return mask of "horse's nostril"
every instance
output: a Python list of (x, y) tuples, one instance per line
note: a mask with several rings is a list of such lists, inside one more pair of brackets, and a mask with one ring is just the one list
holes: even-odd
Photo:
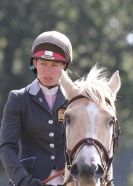
[(89, 177), (92, 176), (96, 176), (96, 178), (101, 178), (103, 176), (104, 172), (103, 168), (101, 167), (103, 166), (101, 166), (95, 162), (92, 163), (90, 167), (88, 164), (81, 163), (81, 160), (80, 162), (73, 164), (71, 168), (71, 175), (75, 177), (76, 178), (81, 175), (83, 176), (86, 175)]
[(74, 175), (78, 175), (79, 173), (78, 167), (77, 164), (74, 164), (71, 169), (71, 174)]
[(98, 178), (99, 176), (99, 178), (103, 176), (104, 172), (103, 168), (101, 168), (103, 167), (98, 164), (97, 167), (98, 165), (98, 167), (95, 173), (97, 176)]
[(92, 170), (95, 172), (98, 170), (98, 165), (94, 160), (91, 165)]

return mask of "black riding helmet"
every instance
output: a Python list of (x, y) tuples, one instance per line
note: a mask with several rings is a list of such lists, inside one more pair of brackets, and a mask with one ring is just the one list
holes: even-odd
[(68, 37), (61, 33), (56, 31), (46, 31), (48, 32), (44, 32), (38, 36), (37, 37), (34, 41), (32, 46), (31, 55), (30, 69), (31, 69), (36, 75), (37, 71), (33, 64), (33, 59), (36, 59), (40, 58), (52, 61), (56, 61), (65, 63), (66, 67), (65, 68), (66, 70), (68, 66), (72, 61), (72, 46), (70, 41), (68, 38)]

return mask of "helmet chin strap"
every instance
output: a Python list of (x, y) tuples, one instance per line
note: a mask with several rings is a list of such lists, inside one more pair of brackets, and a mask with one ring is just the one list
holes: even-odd
[(47, 86), (43, 84), (42, 83), (38, 77), (36, 78), (38, 79), (40, 84), (45, 87), (49, 89), (51, 89), (57, 86), (60, 86), (57, 84), (51, 86)]

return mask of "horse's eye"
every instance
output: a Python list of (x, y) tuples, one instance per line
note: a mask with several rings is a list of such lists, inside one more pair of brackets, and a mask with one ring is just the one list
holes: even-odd
[(65, 116), (65, 124), (68, 125), (71, 123), (71, 120), (69, 116)]
[(109, 125), (110, 127), (115, 124), (115, 119), (116, 118), (112, 117), (109, 122)]

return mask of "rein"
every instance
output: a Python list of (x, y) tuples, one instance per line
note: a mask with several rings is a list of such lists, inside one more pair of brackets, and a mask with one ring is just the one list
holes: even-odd
[(64, 172), (66, 171), (63, 170), (58, 171), (56, 174), (55, 174), (51, 176), (50, 176), (44, 180), (42, 182), (43, 186), (44, 185), (48, 182), (59, 176), (64, 176)]
[[(90, 145), (88, 146), (94, 145), (97, 150), (100, 156), (104, 171), (104, 177), (102, 177), (100, 181), (101, 181), (101, 185), (111, 186), (113, 183), (113, 179), (109, 180), (107, 179), (108, 175), (108, 172), (113, 161), (115, 150), (116, 146), (118, 146), (118, 142), (120, 133), (120, 127), (118, 121), (116, 120), (113, 126), (113, 130), (112, 141), (111, 145), (113, 145), (113, 156), (111, 157), (110, 158), (109, 153), (103, 145), (103, 144), (96, 139), (90, 138), (84, 138), (79, 141), (73, 148), (71, 151), (67, 149), (66, 148), (66, 152), (67, 166), (68, 170), (71, 170), (73, 159), (74, 161), (74, 156), (79, 148), (81, 149), (84, 145)], [(73, 102), (79, 99), (84, 98), (88, 98), (88, 97), (81, 95), (77, 95), (79, 96), (76, 96), (69, 101), (68, 104), (69, 105)], [(64, 186), (68, 183), (72, 181), (72, 177), (73, 176), (69, 175), (66, 181), (63, 185)], [(104, 163), (102, 159), (100, 151), (102, 151), (104, 155), (106, 164), (105, 166)], [(105, 98), (106, 102), (111, 105), (109, 100), (107, 99), (109, 98)]]

